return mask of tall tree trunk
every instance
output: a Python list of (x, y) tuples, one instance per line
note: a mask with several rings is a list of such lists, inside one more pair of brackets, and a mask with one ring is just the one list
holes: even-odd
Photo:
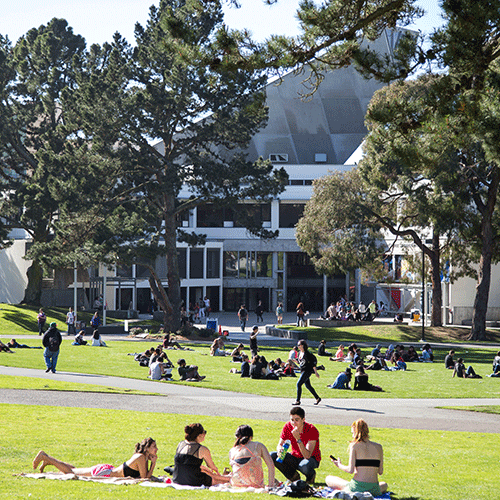
[(495, 168), (489, 185), (486, 205), (478, 206), (482, 214), (481, 241), (482, 245), (478, 273), (478, 282), (476, 286), (476, 297), (475, 295), (471, 332), (469, 338), (471, 340), (486, 340), (486, 320), (491, 279), (491, 269), (493, 250), (493, 226), (492, 221), (497, 199), (498, 191), (500, 183), (500, 169)]
[(28, 280), (27, 286), (25, 291), (25, 295), (21, 303), (31, 305), (37, 306), (41, 305), (42, 282), (43, 274), (42, 268), (40, 262), (37, 260), (33, 260), (31, 265), (26, 272)]
[(431, 326), (442, 326), (442, 291), (440, 271), (440, 259), (439, 234), (434, 232), (432, 240), (432, 252), (428, 255), (431, 262), (431, 267), (432, 297)]

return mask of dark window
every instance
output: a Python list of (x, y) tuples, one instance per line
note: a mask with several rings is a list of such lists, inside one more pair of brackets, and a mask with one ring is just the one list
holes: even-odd
[(279, 208), (279, 227), (284, 228), (291, 228), (295, 227), (299, 219), (302, 217), (304, 209), (305, 204), (301, 203), (297, 204), (290, 204), (280, 203)]
[(123, 277), (131, 277), (132, 275), (132, 270), (131, 266), (129, 266), (121, 264), (117, 264), (116, 269), (116, 276)]
[(290, 278), (317, 278), (318, 276), (313, 265), (310, 261), (309, 257), (303, 253), (292, 253), (287, 253), (287, 276)]
[(203, 249), (197, 249), (193, 248), (190, 252), (190, 279), (196, 279), (203, 278)]
[(207, 249), (207, 278), (220, 278), (220, 251), (217, 247), (216, 249)]
[(271, 204), (239, 204), (235, 212), (235, 227), (245, 227), (245, 221), (249, 218), (254, 225), (261, 226), (265, 222), (271, 222)]
[(185, 248), (179, 248), (177, 249), (178, 259), (178, 263), (179, 275), (180, 279), (186, 279), (187, 277), (187, 249)]
[(206, 204), (208, 205), (199, 206), (197, 210), (197, 227), (223, 227), (224, 216), (223, 209), (212, 204)]

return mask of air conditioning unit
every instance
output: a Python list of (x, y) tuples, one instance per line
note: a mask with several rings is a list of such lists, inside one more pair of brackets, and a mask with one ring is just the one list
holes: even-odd
[(288, 154), (270, 154), (269, 156), (269, 160), (274, 163), (287, 163), (288, 161)]
[(315, 162), (318, 163), (322, 163), (327, 162), (327, 155), (324, 153), (316, 153), (315, 156)]

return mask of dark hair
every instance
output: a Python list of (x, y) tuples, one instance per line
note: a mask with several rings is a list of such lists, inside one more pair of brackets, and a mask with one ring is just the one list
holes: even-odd
[(290, 415), (296, 415), (303, 419), (305, 418), (305, 413), (304, 409), (299, 406), (294, 406), (290, 411)]
[(96, 328), (93, 332), (93, 339), (94, 339), (98, 340), (100, 337), (98, 329)]
[(153, 438), (149, 437), (150, 438), (146, 438), (141, 442), (136, 444), (135, 447), (135, 453), (145, 454), (146, 450), (156, 441)]
[(236, 440), (234, 444), (234, 446), (244, 445), (248, 443), (253, 436), (253, 431), (251, 427), (247, 425), (240, 425), (237, 429), (235, 433)]
[(177, 360), (177, 364), (179, 365), (184, 364), (186, 363), (185, 359), (181, 358)]
[(463, 363), (463, 358), (458, 358), (458, 363)]
[(198, 436), (206, 432), (203, 427), (201, 423), (194, 423), (184, 427), (185, 435), (185, 439), (190, 442), (195, 441)]
[(306, 351), (308, 349), (308, 345), (306, 341), (302, 339), (300, 339), (297, 344), (298, 345), (302, 345)]

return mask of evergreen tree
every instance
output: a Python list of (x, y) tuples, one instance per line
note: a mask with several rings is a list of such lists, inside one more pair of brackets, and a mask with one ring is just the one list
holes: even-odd
[[(64, 152), (69, 142), (73, 141), (73, 131), (65, 125), (65, 113), (60, 104), (61, 94), (74, 85), (73, 58), (85, 50), (85, 42), (82, 37), (75, 35), (64, 20), (54, 19), (46, 25), (34, 28), (19, 40), (12, 50), (3, 39), (1, 62), (4, 70), (1, 74), (0, 154), (2, 169), (0, 211), (10, 227), (23, 228), (35, 243), (48, 241), (62, 200), (72, 195), (65, 181), (71, 179), (73, 166), (63, 161)], [(35, 257), (28, 271), (28, 284), (23, 302), (31, 304), (40, 304), (42, 269), (40, 261)], [(62, 161), (53, 162), (57, 158)]]

